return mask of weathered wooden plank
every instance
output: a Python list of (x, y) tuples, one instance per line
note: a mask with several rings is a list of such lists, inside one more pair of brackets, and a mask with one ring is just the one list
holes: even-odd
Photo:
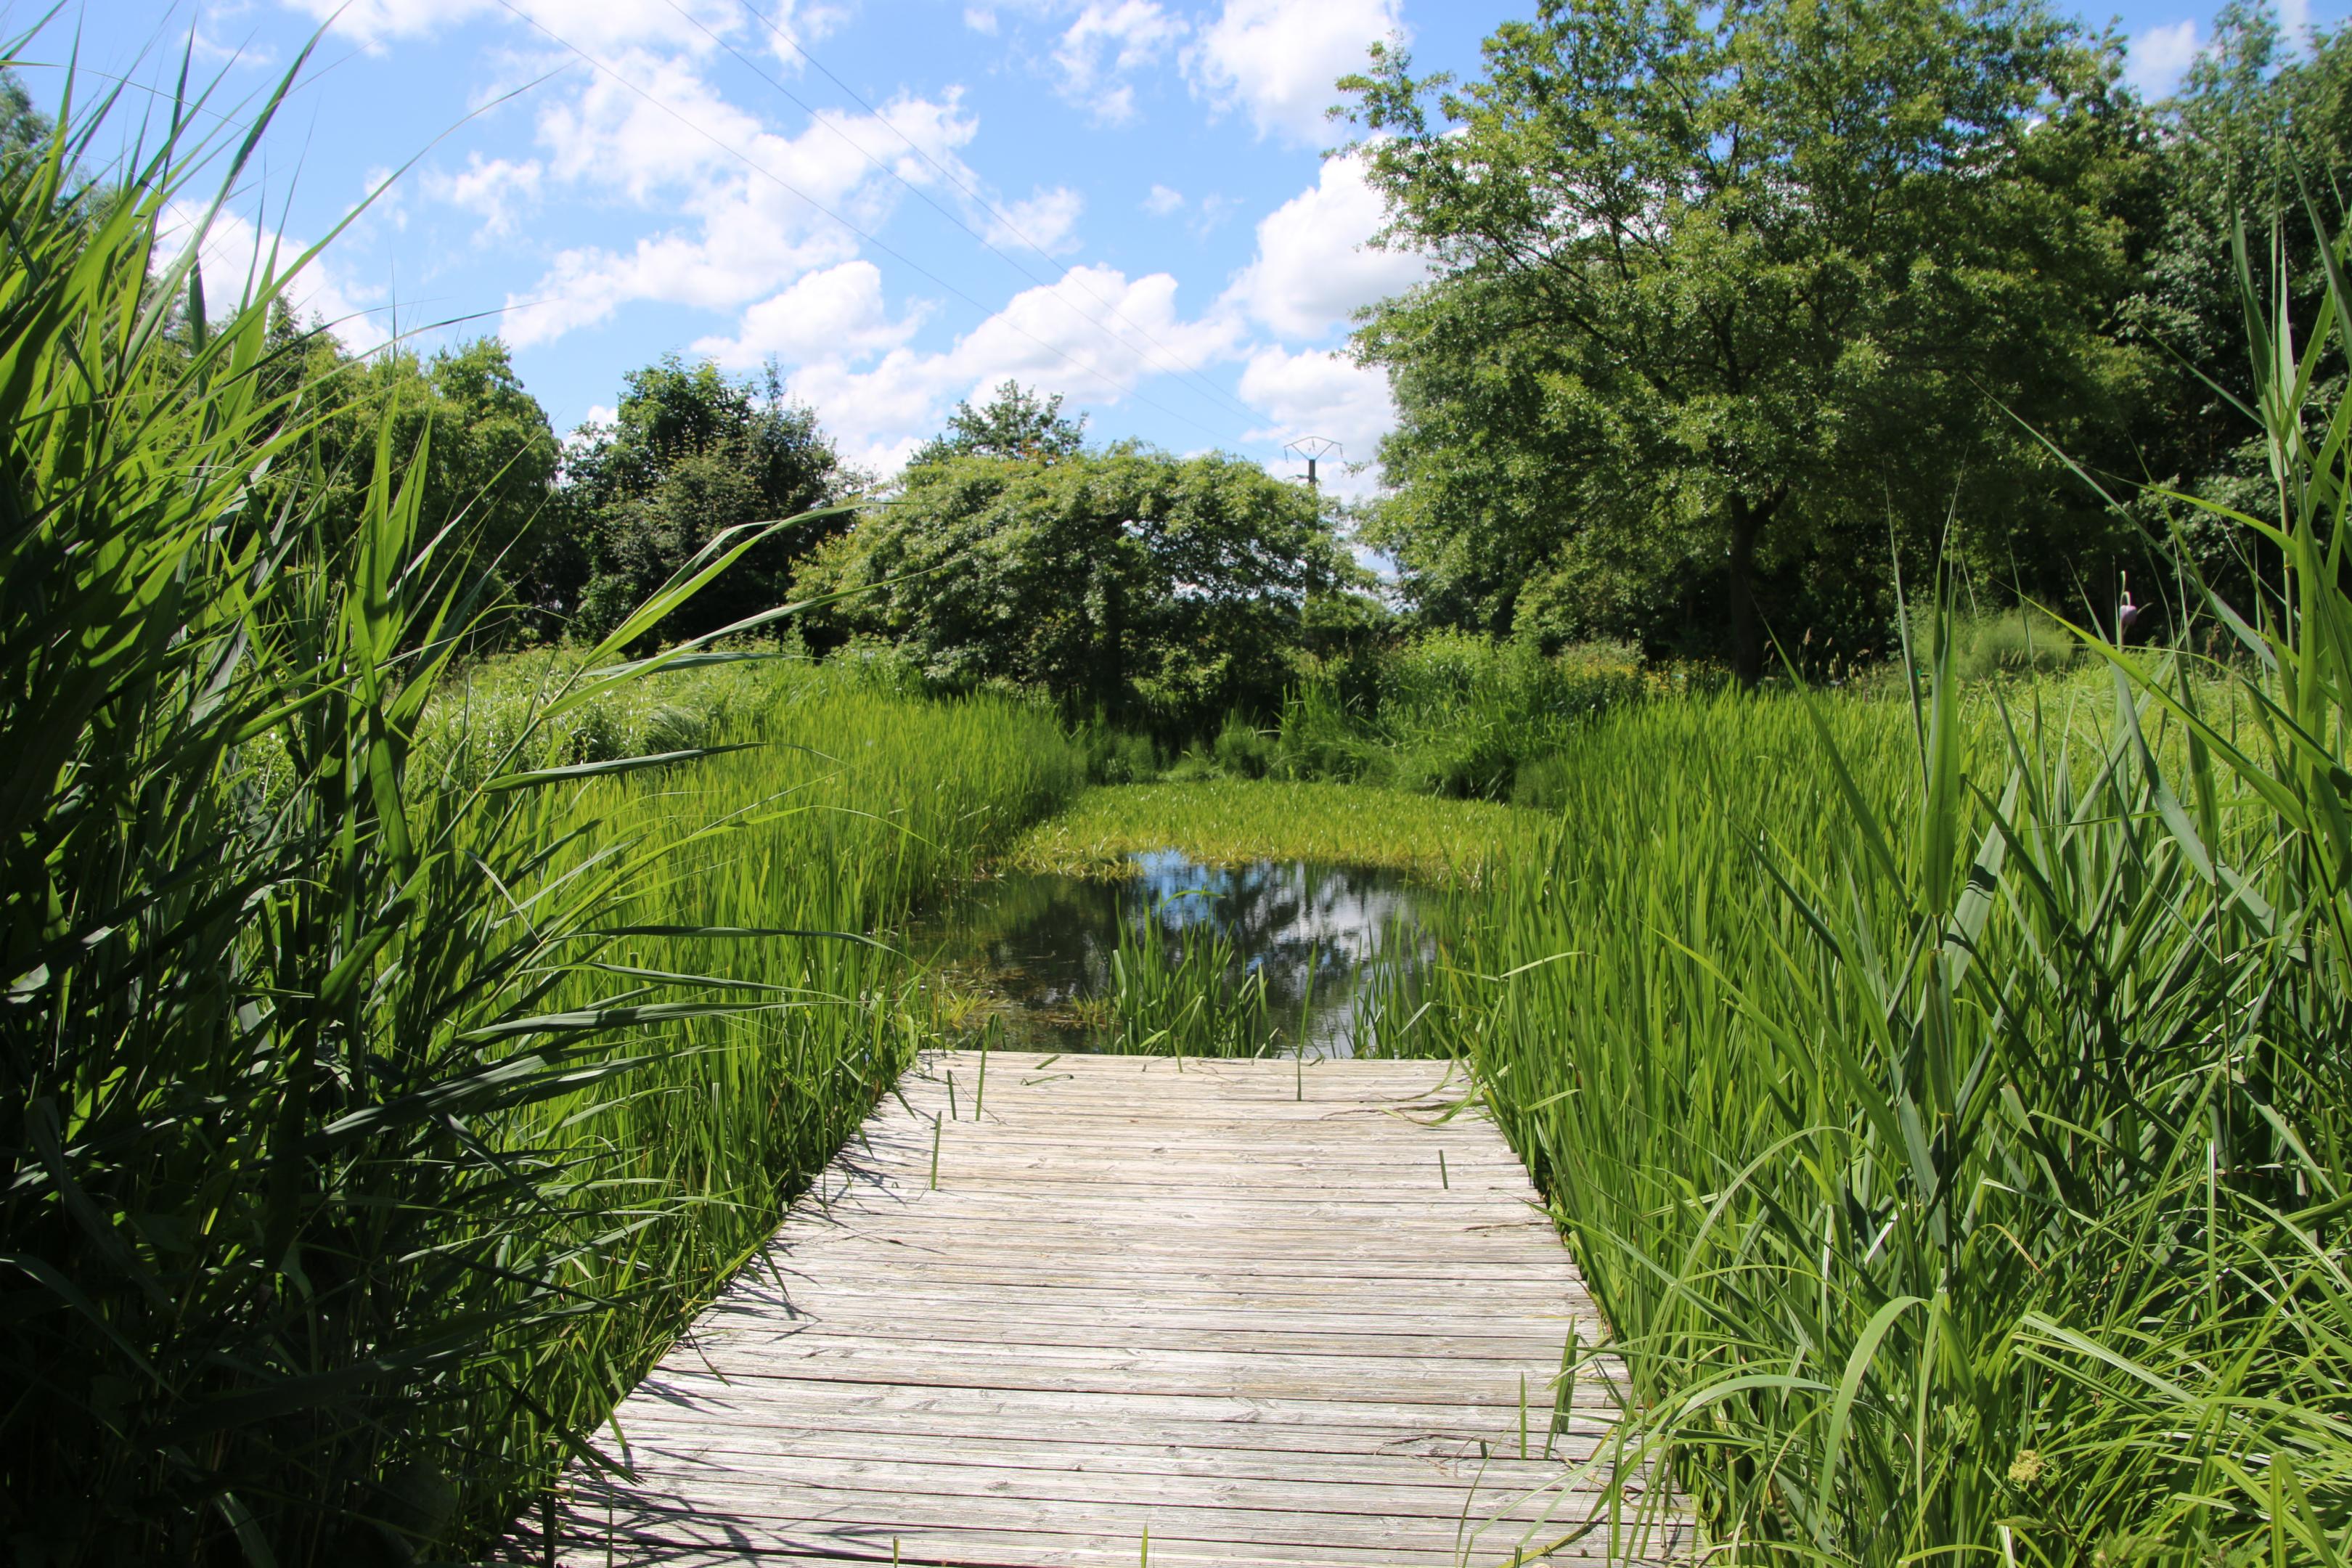
[[(628, 1477), (575, 1476), (559, 1544), (567, 1564), (898, 1562), (1065, 1568), (1137, 1563), (1147, 1526), (1158, 1564), (1501, 1563), (1554, 1542), (1595, 1508), (1594, 1480), (1578, 1467), (1604, 1449), (1619, 1404), (1612, 1363), (1586, 1363), (1554, 1411), (1564, 1346), (1593, 1344), (1600, 1317), (1515, 1159), (1446, 1064), (1202, 1062), (990, 1053), (983, 1102), (975, 1055), (932, 1058), (907, 1078), (792, 1213), (769, 1247), (623, 1405), (600, 1446), (635, 1467)], [(1562, 1547), (1568, 1557), (1608, 1555), (1605, 1540)]]
[[(1547, 1436), (1591, 1439), (1606, 1434), (1607, 1420), (1583, 1416), (1554, 1435), (1532, 1426), (1528, 1459), (1519, 1459), (1512, 1441), (1483, 1457), (1467, 1442), (1415, 1437), (1419, 1452), (1365, 1446), (1369, 1428), (1257, 1426), (1238, 1434), (1192, 1433), (1173, 1425), (1142, 1443), (1130, 1423), (1074, 1422), (1065, 1417), (1048, 1433), (1006, 1422), (940, 1419), (914, 1433), (893, 1422), (887, 1453), (899, 1460), (934, 1464), (1046, 1468), (1066, 1473), (1108, 1472), (1167, 1476), (1202, 1476), (1299, 1483), (1391, 1484), (1444, 1488), (1458, 1504), (1461, 1480), (1479, 1480), (1506, 1490), (1557, 1484), (1559, 1467), (1545, 1458)], [(785, 1426), (730, 1409), (713, 1415), (636, 1419), (625, 1447), (642, 1472), (648, 1451), (868, 1460), (881, 1449), (856, 1417), (836, 1412), (821, 1426)], [(1228, 1435), (1225, 1447), (1206, 1439)]]
[[(879, 1384), (794, 1376), (728, 1378), (683, 1360), (656, 1384), (643, 1384), (620, 1413), (629, 1421), (662, 1409), (690, 1410), (709, 1420), (728, 1411), (755, 1413), (751, 1418), (777, 1420), (800, 1408), (824, 1412), (828, 1421), (859, 1410), (894, 1418), (915, 1413), (947, 1420), (961, 1411), (1028, 1421), (1033, 1431), (1051, 1432), (1060, 1418), (1134, 1421), (1137, 1432), (1153, 1432), (1192, 1422), (1240, 1430), (1283, 1426), (1339, 1426), (1381, 1434), (1376, 1443), (1411, 1443), (1435, 1434), (1456, 1434), (1474, 1449), (1478, 1436), (1490, 1436), (1496, 1443), (1516, 1427), (1517, 1405), (1499, 1409), (1486, 1398), (1411, 1403), (1381, 1399), (1377, 1391), (1360, 1391), (1359, 1398), (1339, 1397), (1339, 1390), (1300, 1399), (1255, 1399), (1204, 1389), (1169, 1394), (1132, 1389), (1075, 1392), (975, 1387), (962, 1383)], [(1593, 1376), (1580, 1381), (1598, 1393), (1601, 1380)], [(1611, 1409), (1606, 1401), (1590, 1406), (1598, 1415)], [(909, 1422), (908, 1430), (929, 1430), (921, 1422)]]

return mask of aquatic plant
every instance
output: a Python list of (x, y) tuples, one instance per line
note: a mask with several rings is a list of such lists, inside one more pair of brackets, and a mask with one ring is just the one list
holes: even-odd
[(1155, 909), (1142, 921), (1125, 925), (1112, 956), (1101, 1049), (1111, 1053), (1207, 1058), (1251, 1057), (1265, 1054), (1277, 1043), (1269, 1023), (1267, 988), (1263, 970), (1244, 964), (1234, 938), (1220, 925), (1203, 923), (1171, 935)]
[(2247, 269), (2258, 404), (2284, 523), (2229, 519), (2258, 532), (2284, 571), (2277, 594), (2252, 611), (2208, 600), (2240, 661), (2204, 668), (2185, 652), (2078, 643), (2113, 672), (2104, 700), (2061, 689), (1964, 704), (1949, 637), (1935, 637), (1912, 701), (1806, 697), (1654, 706), (1603, 721), (1570, 747), (1558, 831), (1461, 929), (1415, 1048), (1465, 1057), (1573, 1240), (1632, 1378), (1622, 1448), (1608, 1455), (1624, 1523), (1693, 1506), (1717, 1550), (1739, 1560), (1868, 1563), (2341, 1561), (2352, 1546), (2352, 1297), (2340, 1214), (2352, 1189), (2352, 834), (2343, 826), (2352, 615), (2343, 568), (2352, 409), (2314, 389), (2344, 341), (2352, 292), (2334, 272), (2325, 316), (2300, 339), (2275, 279), (2262, 306)]
[(1212, 864), (1273, 858), (1392, 868), (1448, 883), (1474, 885), (1535, 842), (1542, 820), (1493, 803), (1441, 800), (1370, 785), (1222, 779), (1098, 788), (1083, 795), (1069, 811), (1040, 825), (1013, 846), (1006, 861), (1018, 868), (1099, 876), (1124, 875), (1134, 853), (1170, 849)]

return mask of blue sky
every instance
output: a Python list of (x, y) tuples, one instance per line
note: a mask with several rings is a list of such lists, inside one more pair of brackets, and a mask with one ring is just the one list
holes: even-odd
[[(1286, 440), (1321, 435), (1368, 458), (1390, 416), (1383, 386), (1340, 352), (1352, 309), (1412, 281), (1412, 259), (1361, 247), (1380, 215), (1349, 161), (1320, 156), (1349, 134), (1324, 119), (1333, 81), (1375, 37), (1403, 34), (1421, 68), (1475, 69), (1478, 39), (1524, 6), (1475, 0), (89, 0), (38, 40), (33, 59), (62, 60), (79, 24), (85, 68), (167, 89), (193, 27), (199, 74), (220, 76), (215, 105), (231, 110), (268, 88), (327, 16), (333, 18), (248, 184), (208, 242), (208, 266), (239, 271), (259, 232), (308, 240), (327, 231), (397, 164), (417, 161), (331, 251), (304, 295), (358, 349), (411, 331), (424, 343), (497, 330), (561, 432), (612, 408), (625, 372), (671, 352), (751, 373), (772, 357), (856, 463), (885, 473), (961, 399), (1010, 377), (1066, 396), (1098, 437), (1140, 436), (1180, 452), (1221, 447), (1286, 469)], [(2146, 91), (2164, 91), (2209, 35), (2212, 5), (2136, 0), (2111, 17), (2132, 42), (2132, 77)], [(2334, 24), (2348, 0), (2300, 0), (2288, 23)], [(52, 101), (60, 72), (31, 68), (27, 85)], [(38, 12), (21, 2), (0, 9), (19, 24)]]

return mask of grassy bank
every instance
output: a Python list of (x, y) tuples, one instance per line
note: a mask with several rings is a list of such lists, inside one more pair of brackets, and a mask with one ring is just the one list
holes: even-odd
[(1300, 859), (1398, 869), (1454, 885), (1476, 886), (1533, 837), (1541, 822), (1536, 816), (1493, 803), (1440, 799), (1368, 785), (1265, 780), (1213, 780), (1200, 782), (1107, 786), (1089, 790), (1069, 810), (1037, 827), (1013, 844), (1005, 859), (1017, 868), (1079, 875), (1118, 875), (1132, 853), (1173, 849), (1205, 863), (1226, 864), (1263, 858)]

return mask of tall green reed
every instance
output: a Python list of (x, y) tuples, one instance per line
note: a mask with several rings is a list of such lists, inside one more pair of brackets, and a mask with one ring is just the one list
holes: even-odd
[(1556, 838), (1457, 939), (1457, 982), (1433, 997), (1430, 1047), (1465, 1055), (1577, 1246), (1632, 1382), (1617, 1480), (1633, 1519), (1694, 1508), (1714, 1549), (1739, 1558), (1881, 1563), (2340, 1561), (2352, 1536), (2352, 1334), (2340, 1215), (2348, 1199), (2343, 742), (2352, 615), (2340, 575), (2347, 414), (2313, 396), (2352, 299), (2338, 279), (2327, 319), (2299, 346), (2283, 310), (2253, 314), (2258, 382), (2284, 521), (2255, 521), (2283, 565), (2279, 597), (2252, 620), (2215, 601), (2253, 662), (2242, 680), (2171, 652), (2092, 645), (2116, 670), (2104, 703), (2053, 688), (1964, 698), (1944, 637), (1911, 705), (1812, 697), (1655, 707), (1602, 722), (1580, 742)]
[(1234, 1058), (1263, 1054), (1274, 1046), (1265, 974), (1255, 967), (1244, 968), (1234, 936), (1213, 921), (1192, 927), (1171, 941), (1157, 907), (1139, 921), (1123, 924), (1111, 959), (1107, 1021), (1101, 1048), (1109, 1053)]
[[(73, 183), (105, 112), (69, 105), (46, 153), (0, 169), (0, 726), (12, 763), (0, 783), (7, 1007), (0, 1010), (0, 1251), (11, 1281), (0, 1323), (0, 1528), (23, 1563), (408, 1561), (488, 1526), (572, 1448), (697, 1290), (705, 1290), (906, 1047), (881, 953), (856, 941), (863, 916), (1064, 789), (1037, 728), (972, 710), (898, 742), (897, 769), (838, 758), (790, 782), (739, 778), (740, 795), (676, 809), (698, 763), (746, 767), (760, 734), (641, 754), (576, 754), (570, 722), (634, 686), (749, 658), (696, 644), (634, 661), (623, 650), (766, 533), (727, 534), (454, 771), (418, 752), (448, 670), (484, 613), (459, 520), (424, 517), (415, 454), (380, 443), (358, 528), (329, 530), (299, 479), (310, 410), (268, 347), (268, 313), (293, 273), (265, 256), (232, 309), (206, 300), (194, 242), (167, 261), (158, 235), (212, 154), (179, 112), (163, 142), (98, 191)], [(218, 163), (223, 193), (235, 188), (292, 74)], [(989, 735), (995, 760), (908, 755)], [(884, 871), (845, 876), (830, 855), (878, 849)], [(828, 744), (889, 748), (820, 715)], [(856, 816), (870, 835), (783, 831)]]

